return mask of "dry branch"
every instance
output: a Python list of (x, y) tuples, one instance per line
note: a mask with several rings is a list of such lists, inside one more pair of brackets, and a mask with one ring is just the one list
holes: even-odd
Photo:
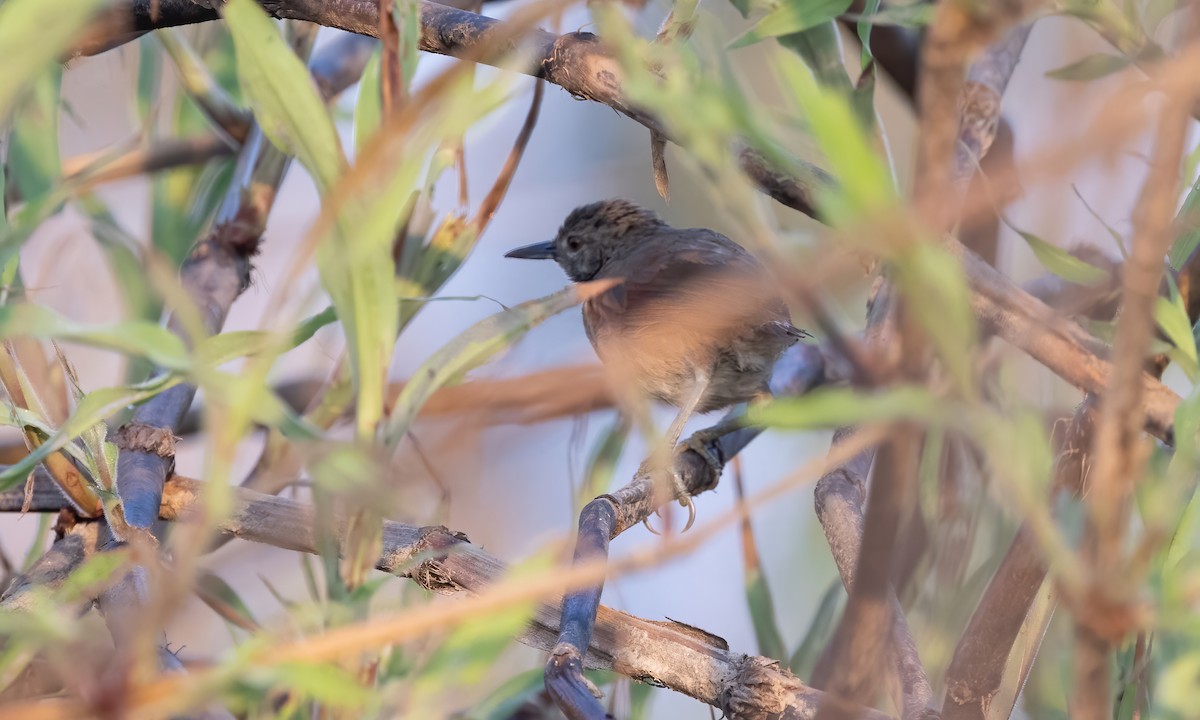
[[(533, 58), (521, 71), (558, 85), (575, 97), (603, 103), (657, 132), (669, 137), (655, 118), (629, 103), (621, 91), (621, 70), (618, 62), (592, 33), (580, 32), (559, 35), (539, 30), (529, 31), (519, 44), (507, 39), (495, 44), (496, 37), (503, 37), (502, 21), (425, 0), (421, 2), (421, 33), (419, 47), (424, 51), (464, 58), (493, 65), (501, 64), (520, 49)], [(797, 159), (787, 167), (775, 167), (766, 157), (750, 148), (738, 151), (743, 169), (769, 195), (784, 204), (814, 217), (816, 213), (813, 192), (831, 181), (822, 169)], [(377, 36), (379, 29), (377, 0), (261, 0), (264, 9), (276, 17), (307, 21), (364, 35)], [(131, 31), (113, 40), (93, 43), (83, 48), (85, 53), (101, 52), (119, 44), (119, 38), (132, 38), (151, 29), (215, 20), (219, 18), (217, 11), (200, 8), (189, 0), (129, 0), (110, 11), (112, 23), (122, 23)], [(158, 14), (152, 18), (149, 9), (151, 2), (158, 3)]]
[[(649, 621), (600, 606), (586, 661), (586, 667), (611, 669), (629, 677), (664, 686), (718, 707), (734, 718), (810, 718), (824, 695), (810, 688), (769, 659), (732, 652), (720, 638), (677, 623)], [(443, 594), (481, 591), (504, 574), (505, 564), (469, 543), (464, 536), (441, 527), (417, 527), (389, 521), (384, 524), (384, 544), (375, 568), (411, 579), (429, 590)], [(315, 554), (318, 540), (312, 506), (235, 487), (233, 511), (218, 530), (249, 541)], [(166, 484), (160, 515), (163, 520), (182, 521), (201, 510), (203, 488), (200, 482), (175, 476)], [(519, 639), (534, 648), (550, 650), (558, 636), (559, 606), (548, 605), (540, 609), (530, 629)], [(50, 499), (49, 479), (40, 468), (35, 479), (36, 497)], [(863, 716), (869, 720), (885, 720), (883, 713), (869, 712)], [(12, 491), (0, 494), (0, 504), (8, 504)]]

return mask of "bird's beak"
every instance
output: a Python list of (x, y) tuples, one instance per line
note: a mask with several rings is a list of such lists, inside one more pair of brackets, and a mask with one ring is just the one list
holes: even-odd
[(528, 259), (554, 259), (557, 257), (555, 249), (555, 245), (553, 241), (546, 241), (517, 248), (507, 253), (505, 257), (511, 258)]

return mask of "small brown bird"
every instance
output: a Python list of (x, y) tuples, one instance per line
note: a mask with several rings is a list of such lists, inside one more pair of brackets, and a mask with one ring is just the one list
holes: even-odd
[[(506, 258), (554, 259), (574, 282), (620, 277), (625, 282), (583, 304), (584, 327), (600, 359), (618, 384), (677, 407), (680, 411), (667, 432), (666, 440), (674, 448), (687, 420), (694, 412), (705, 413), (769, 395), (768, 382), (774, 364), (784, 350), (808, 334), (791, 325), (787, 308), (763, 266), (748, 252), (724, 235), (702, 228), (679, 229), (666, 224), (653, 212), (627, 200), (614, 199), (581, 206), (570, 213), (552, 241), (525, 246), (507, 253)], [(696, 450), (719, 470), (720, 464), (703, 443), (689, 442), (687, 447)], [(691, 510), (690, 498), (682, 491), (680, 500)]]

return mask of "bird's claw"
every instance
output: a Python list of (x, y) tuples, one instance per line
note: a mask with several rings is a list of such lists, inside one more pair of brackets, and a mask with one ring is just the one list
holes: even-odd
[[(674, 492), (680, 505), (688, 510), (688, 518), (681, 532), (687, 532), (694, 524), (697, 517), (697, 513), (694, 502), (686, 486), (675, 467), (673, 466), (671, 472), (671, 478)], [(650, 525), (649, 516), (643, 520), (643, 524), (652, 534), (659, 535), (664, 534)], [(663, 519), (662, 507), (654, 510), (654, 514)], [(682, 445), (677, 449), (676, 456), (686, 448)]]

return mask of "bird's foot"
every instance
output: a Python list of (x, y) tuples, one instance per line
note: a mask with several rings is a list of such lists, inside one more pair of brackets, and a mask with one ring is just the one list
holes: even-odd
[(688, 451), (694, 452), (704, 460), (710, 472), (710, 478), (711, 486), (715, 486), (724, 469), (724, 462), (713, 446), (715, 442), (741, 426), (733, 425), (726, 427), (726, 423), (721, 423), (713, 427), (700, 430), (688, 437), (676, 447), (676, 457)]
[[(688, 519), (680, 533), (687, 532), (694, 524), (698, 514), (689, 488), (680, 472), (679, 457), (689, 450), (695, 452), (703, 459), (714, 474), (719, 477), (723, 465), (709, 445), (711, 438), (704, 431), (700, 431), (675, 447), (670, 475), (673, 492), (680, 505), (688, 510)], [(642, 522), (651, 533), (658, 535), (663, 534), (650, 525), (648, 517)], [(653, 514), (663, 517), (662, 507)]]

